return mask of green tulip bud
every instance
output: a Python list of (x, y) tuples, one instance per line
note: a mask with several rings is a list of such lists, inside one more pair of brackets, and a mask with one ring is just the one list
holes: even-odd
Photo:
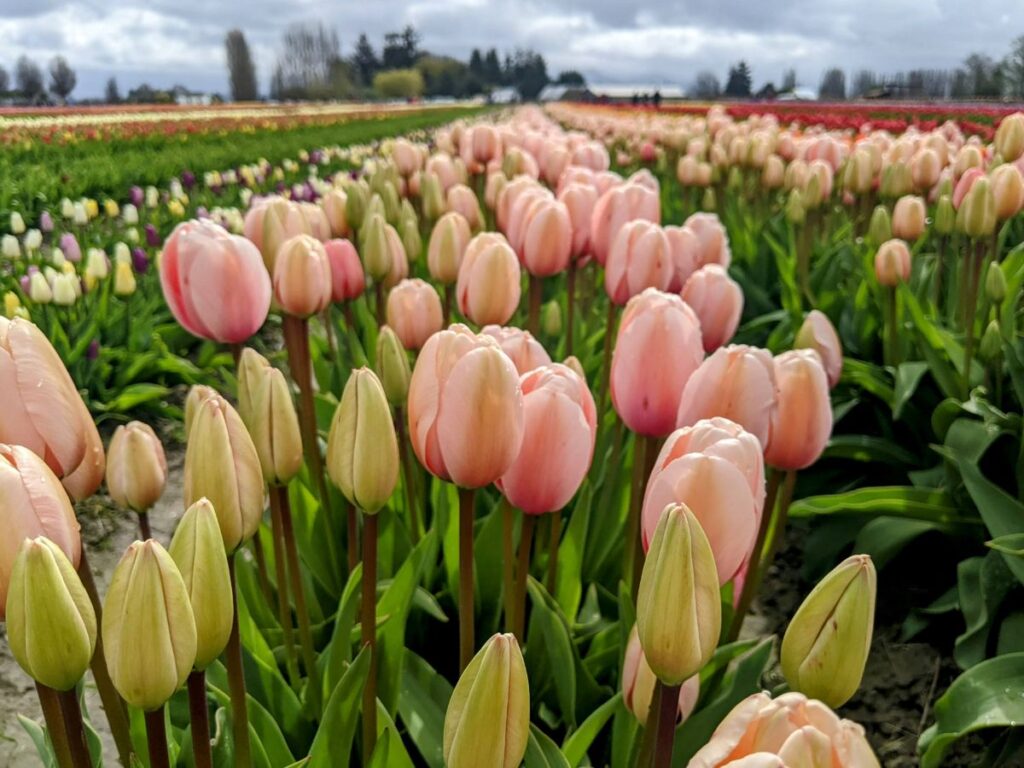
[(743, 184), (743, 177), (740, 168), (734, 165), (730, 167), (727, 176), (726, 187), (731, 190), (738, 190), (742, 188)]
[(803, 195), (799, 189), (794, 188), (790, 191), (785, 208), (785, 215), (787, 220), (791, 223), (798, 226), (804, 224), (806, 217), (806, 211), (803, 202)]
[(422, 239), (420, 234), (418, 225), (415, 220), (403, 219), (399, 225), (401, 238), (404, 249), (410, 262), (414, 262), (418, 261), (423, 249)]
[(913, 189), (913, 180), (911, 170), (908, 164), (897, 160), (883, 170), (879, 191), (883, 198), (895, 199), (911, 193)]
[(424, 214), (429, 221), (435, 221), (446, 212), (447, 206), (444, 193), (439, 179), (435, 173), (427, 171), (421, 175), (421, 196)]
[(719, 639), (721, 627), (721, 601), (715, 557), (707, 537), (691, 510), (683, 504), (672, 504), (662, 512), (641, 575), (636, 608), (637, 626), (642, 648), (652, 671), (666, 685), (678, 685), (704, 667), (713, 654)]
[(375, 372), (380, 380), (388, 400), (392, 406), (401, 407), (406, 403), (411, 375), (411, 368), (406, 351), (393, 329), (385, 325), (381, 329), (377, 339)]
[(297, 413), (287, 381), (279, 368), (267, 367), (260, 372), (254, 388), (251, 405), (251, 420), (248, 424), (248, 429), (258, 456), (264, 480), (270, 485), (285, 485), (300, 471), (303, 459), (303, 449)]
[(105, 600), (102, 621), (102, 636), (106, 662), (114, 686), (126, 702), (145, 711), (156, 711), (182, 686), (196, 662), (197, 640), (196, 626), (188, 591), (174, 560), (157, 541), (151, 539), (144, 542), (133, 542), (115, 569)]
[(995, 361), (1002, 353), (1002, 338), (999, 324), (997, 320), (992, 320), (988, 325), (982, 337), (979, 347), (979, 354), (981, 358), (987, 362)]
[(197, 670), (204, 670), (221, 654), (227, 645), (232, 627), (234, 610), (227, 556), (220, 533), (217, 517), (212, 504), (203, 497), (189, 508), (179, 522), (169, 547), (169, 554), (177, 566), (189, 596), (197, 634), (197, 648), (194, 666)]
[(391, 220), (388, 214), (387, 208), (381, 195), (377, 193), (373, 193), (370, 197), (368, 202), (364, 219), (364, 223), (375, 215), (379, 215), (387, 221)]
[(993, 262), (989, 264), (985, 282), (985, 287), (987, 298), (994, 303), (1000, 303), (1006, 298), (1007, 292), (1007, 284), (1005, 275), (999, 264)]
[(888, 209), (883, 205), (879, 205), (875, 207), (870, 220), (867, 238), (870, 245), (877, 248), (886, 242), (892, 239), (892, 231), (891, 218)]
[(384, 184), (382, 189), (380, 198), (382, 201), (386, 218), (390, 224), (398, 224), (400, 220), (401, 208), (401, 199), (395, 186), (389, 181)]
[(824, 194), (822, 188), (820, 177), (815, 173), (809, 173), (805, 182), (803, 189), (803, 201), (805, 209), (809, 210), (813, 210), (821, 206), (824, 201)]
[(388, 240), (387, 225), (383, 216), (378, 214), (367, 217), (362, 235), (364, 240), (361, 250), (366, 274), (375, 280), (381, 280), (387, 276), (391, 268), (391, 254)]
[(401, 202), (401, 206), (399, 218), (401, 223), (410, 222), (418, 228), (419, 220), (415, 209), (407, 198), (403, 198)]
[(13, 565), (8, 590), (6, 608), (7, 639), (13, 656), (28, 675), (41, 684), (59, 691), (73, 689), (88, 668), (95, 649), (97, 628), (93, 606), (72, 564), (62, 550), (50, 540), (42, 536), (24, 541)]
[(551, 337), (556, 337), (560, 335), (562, 331), (562, 318), (561, 307), (557, 300), (551, 300), (545, 304), (542, 310), (542, 327), (545, 334)]
[(327, 466), (330, 477), (348, 499), (366, 513), (375, 514), (387, 501), (397, 484), (399, 465), (397, 441), (391, 413), (383, 387), (372, 370), (364, 367), (353, 372), (346, 385), (332, 421), (327, 444)]
[(861, 682), (872, 639), (876, 591), (876, 574), (871, 558), (866, 555), (855, 555), (848, 558), (822, 579), (803, 602), (787, 628), (780, 651), (780, 660), (784, 676), (792, 689), (823, 702), (833, 708), (839, 707), (853, 696)]
[(713, 187), (708, 187), (703, 194), (701, 206), (702, 210), (708, 212), (716, 211), (717, 205), (717, 198)]
[(267, 359), (250, 347), (246, 347), (242, 351), (238, 361), (237, 379), (238, 383), (237, 392), (238, 412), (243, 421), (247, 426), (251, 423), (252, 403), (255, 388), (262, 376), (262, 372), (271, 365)]
[(349, 225), (354, 229), (358, 231), (362, 228), (368, 201), (368, 195), (366, 187), (357, 181), (345, 187), (346, 197), (345, 217)]
[(939, 198), (936, 207), (934, 222), (934, 227), (937, 233), (941, 235), (948, 235), (952, 233), (954, 229), (956, 221), (956, 212), (952, 205), (952, 201), (949, 195), (945, 194)]
[(205, 385), (194, 385), (190, 388), (186, 398), (184, 412), (184, 428), (186, 440), (190, 434), (195, 417), (198, 412), (200, 404), (211, 396), (216, 396), (219, 394), (213, 388)]
[(982, 177), (977, 180), (970, 189), (962, 202), (958, 215), (958, 226), (969, 238), (981, 238), (991, 236), (995, 230), (997, 220), (995, 199), (988, 178)]
[(517, 641), (512, 634), (496, 634), (486, 643), (463, 672), (452, 694), (445, 717), (443, 739), (444, 764), (449, 768), (519, 768), (524, 757), (529, 736), (529, 686), (525, 664)]

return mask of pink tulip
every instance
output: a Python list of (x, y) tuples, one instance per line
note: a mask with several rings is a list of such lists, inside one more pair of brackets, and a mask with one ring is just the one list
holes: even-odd
[(511, 359), (519, 374), (523, 375), (537, 368), (551, 364), (551, 359), (545, 349), (532, 335), (529, 331), (514, 327), (504, 327), (497, 325), (488, 325), (481, 329), (481, 333), (491, 336), (497, 340), (503, 351)]
[(165, 299), (178, 322), (193, 335), (223, 343), (239, 343), (245, 341), (261, 327), (269, 311), (271, 295), (271, 282), (258, 248), (245, 238), (232, 235), (219, 226), (208, 221), (189, 221), (178, 225), (166, 241), (160, 263), (160, 279)]
[(319, 206), (313, 203), (307, 202), (299, 202), (297, 205), (300, 214), (305, 221), (310, 235), (322, 243), (331, 237), (332, 231), (331, 224), (325, 211)]
[(79, 565), (81, 554), (80, 528), (67, 494), (54, 474), (41, 458), (24, 446), (0, 444), (0, 522), (4, 532), (0, 539), (0, 621), (5, 615), (9, 583), (14, 563), (23, 541), (27, 538), (46, 536), (64, 552), (75, 567)]
[(683, 427), (696, 424), (699, 420), (720, 416), (735, 422), (757, 438), (763, 447), (767, 444), (776, 401), (775, 371), (771, 355), (765, 350), (743, 345), (730, 345), (717, 350), (705, 360), (689, 379), (678, 404), (677, 425)]
[(586, 167), (596, 172), (607, 171), (610, 164), (610, 159), (607, 150), (604, 145), (596, 141), (592, 141), (579, 145), (573, 152), (571, 160), (572, 164)]
[(585, 381), (571, 369), (562, 364), (548, 364), (524, 374), (521, 379), (525, 419), (522, 447), (514, 462), (498, 481), (498, 486), (512, 505), (527, 514), (540, 514), (561, 510), (576, 493), (591, 465), (596, 437), (596, 411), (594, 401)]
[(455, 184), (448, 189), (446, 197), (447, 209), (461, 214), (473, 230), (479, 230), (482, 224), (482, 216), (479, 202), (474, 191), (464, 184)]
[(406, 139), (402, 138), (397, 138), (392, 146), (391, 153), (391, 157), (400, 175), (407, 178), (418, 170), (422, 161), (422, 157), (416, 146)]
[(274, 299), (284, 312), (296, 317), (307, 318), (322, 311), (330, 304), (332, 296), (332, 273), (329, 259), (322, 243), (308, 235), (298, 235), (284, 242), (277, 255), (273, 280)]
[(598, 198), (596, 189), (591, 185), (579, 183), (571, 183), (560, 188), (558, 199), (566, 206), (569, 216), (572, 233), (572, 245), (571, 254), (573, 259), (580, 259), (590, 254), (590, 229), (593, 210)]
[[(482, 124), (469, 129), (463, 134), (459, 147), (468, 147), (468, 156), (472, 160), (481, 165), (486, 165), (490, 160), (500, 157), (502, 153), (502, 145), (501, 138), (494, 126)], [(463, 153), (464, 159), (467, 154)]]
[(514, 189), (507, 207), (506, 225), (503, 231), (508, 239), (510, 244), (517, 253), (522, 253), (525, 237), (526, 227), (534, 204), (538, 201), (553, 199), (550, 191), (536, 183), (532, 183), (529, 187)]
[(460, 213), (453, 211), (443, 215), (436, 223), (431, 234), (428, 246), (427, 259), (428, 269), (432, 278), (444, 284), (450, 284), (456, 281), (461, 262), (472, 235), (469, 223)]
[(801, 349), (782, 353), (774, 358), (774, 372), (777, 389), (777, 407), (772, 418), (769, 438), (765, 451), (765, 458), (768, 463), (780, 469), (795, 470), (806, 468), (817, 460), (826, 446), (832, 430), (832, 412), (827, 378), (819, 354), (813, 350)]
[(812, 310), (808, 314), (795, 339), (794, 347), (812, 349), (818, 353), (824, 366), (830, 388), (834, 388), (840, 379), (843, 366), (843, 351), (840, 339), (833, 325), (826, 315), (818, 310)]
[(535, 201), (527, 213), (522, 235), (521, 262), (530, 274), (537, 277), (548, 277), (564, 271), (568, 266), (572, 249), (573, 235), (568, 209), (565, 205), (549, 198), (542, 198)]
[(462, 314), (479, 325), (494, 324), (503, 325), (510, 319), (518, 306), (521, 295), (520, 265), (515, 253), (502, 235), (495, 233), (483, 233), (471, 239), (460, 266), (456, 288), (457, 301)]
[(596, 174), (592, 169), (578, 165), (569, 165), (563, 171), (558, 181), (556, 192), (557, 196), (561, 197), (563, 192), (571, 185), (577, 184), (587, 187), (591, 187), (597, 192)]
[(418, 459), (432, 474), (466, 488), (478, 488), (494, 482), (510, 468), (518, 455), (523, 442), (524, 422), (523, 397), (516, 368), (491, 336), (475, 334), (463, 325), (456, 324), (433, 335), (424, 346), (417, 359), (410, 383), (408, 402), (409, 437)]
[(555, 187), (564, 170), (569, 164), (571, 158), (568, 150), (562, 147), (553, 147), (544, 153), (541, 165), (542, 174), (545, 181), (550, 187)]
[(679, 401), (690, 377), (700, 367), (703, 356), (699, 321), (695, 313), (676, 295), (663, 293), (652, 288), (644, 291), (629, 302), (622, 317), (611, 364), (610, 388), (613, 405), (627, 426), (635, 433), (652, 436), (665, 436), (673, 430)]
[(698, 260), (700, 265), (719, 264), (724, 267), (728, 267), (731, 261), (731, 256), (727, 234), (716, 214), (712, 213), (697, 213), (692, 215), (685, 221), (684, 226), (688, 228), (696, 235), (699, 245), (699, 255)]
[(451, 157), (444, 153), (437, 153), (428, 159), (425, 170), (436, 175), (443, 190), (446, 194), (448, 189), (460, 181), (458, 173)]
[(669, 241), (672, 263), (672, 277), (667, 290), (672, 293), (679, 293), (690, 276), (701, 266), (700, 257), (700, 242), (693, 230), (685, 226), (670, 226), (663, 227), (666, 236)]
[(789, 766), (826, 766), (830, 768), (879, 768), (879, 763), (872, 751), (861, 726), (849, 720), (841, 719), (823, 703), (794, 692), (786, 693), (773, 700), (767, 692), (753, 694), (736, 705), (714, 731), (709, 742), (691, 758), (687, 768), (785, 768)]
[(244, 220), (244, 234), (256, 247), (260, 251), (268, 273), (272, 272), (277, 252), (284, 241), (290, 237), (300, 234), (312, 234), (309, 224), (296, 204), (278, 196), (272, 196), (253, 203)]
[(421, 348), (428, 338), (442, 328), (443, 322), (441, 302), (436, 290), (428, 283), (420, 279), (405, 279), (398, 283), (389, 293), (386, 307), (387, 323), (395, 332), (406, 349), (417, 350)]
[[(625, 653), (621, 679), (622, 685), (623, 702), (642, 725), (646, 725), (657, 680), (644, 655), (635, 624), (629, 637)], [(700, 687), (700, 674), (691, 677), (683, 683), (679, 695), (678, 718), (684, 722), (695, 709), (699, 697)]]
[(681, 295), (684, 301), (692, 307), (700, 319), (704, 348), (706, 352), (711, 353), (732, 339), (738, 327), (743, 308), (743, 293), (740, 285), (730, 278), (726, 269), (718, 264), (708, 264), (693, 273), (685, 283)]
[(980, 168), (975, 167), (967, 169), (957, 182), (954, 189), (952, 201), (955, 208), (959, 210), (960, 206), (969, 191), (978, 180), (985, 177), (985, 172)]
[(600, 196), (594, 208), (591, 221), (591, 246), (597, 262), (604, 266), (617, 234), (625, 223), (638, 219), (642, 219), (655, 223), (660, 223), (661, 211), (660, 200), (657, 193), (639, 184), (625, 184), (610, 188)]
[(354, 246), (348, 239), (334, 239), (327, 241), (323, 244), (330, 266), (332, 285), (332, 301), (337, 302), (349, 301), (359, 297), (365, 289), (365, 277), (361, 260)]
[(908, 281), (911, 273), (911, 255), (910, 250), (905, 242), (899, 239), (891, 239), (882, 244), (876, 253), (874, 263), (876, 278), (881, 285), (888, 287), (894, 287), (900, 283)]
[(607, 258), (605, 274), (605, 286), (607, 294), (614, 304), (623, 305), (631, 298), (648, 288), (667, 289), (672, 279), (673, 267), (670, 243), (661, 226), (642, 220), (634, 220), (621, 227)]

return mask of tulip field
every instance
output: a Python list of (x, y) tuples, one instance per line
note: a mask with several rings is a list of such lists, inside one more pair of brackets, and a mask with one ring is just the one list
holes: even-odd
[(842, 768), (1024, 765), (1024, 112), (1009, 107), (693, 104), (655, 109), (556, 103), (543, 106), (224, 107), (183, 110), (0, 112), (0, 393), (0, 689), (19, 703), (0, 707), (0, 761), (13, 766), (492, 768)]

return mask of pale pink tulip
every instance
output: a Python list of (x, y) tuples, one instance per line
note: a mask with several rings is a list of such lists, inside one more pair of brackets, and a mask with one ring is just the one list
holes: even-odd
[(795, 339), (794, 347), (812, 349), (818, 353), (824, 365), (830, 388), (834, 388), (840, 379), (843, 366), (843, 349), (837, 331), (825, 314), (818, 310), (812, 310), (808, 314)]
[(663, 228), (670, 245), (672, 262), (672, 277), (667, 290), (673, 293), (679, 293), (690, 276), (701, 266), (700, 257), (701, 251), (700, 242), (693, 230), (687, 227), (670, 225)]
[[(623, 701), (641, 725), (646, 725), (655, 687), (657, 681), (644, 655), (635, 624), (631, 631), (624, 656), (624, 660), (621, 678)], [(680, 690), (677, 718), (684, 722), (692, 713), (698, 701), (700, 689), (700, 674), (693, 676), (684, 682)]]
[(561, 188), (557, 198), (566, 206), (569, 216), (572, 233), (572, 247), (571, 254), (574, 259), (580, 259), (590, 254), (590, 229), (593, 210), (598, 198), (597, 191), (592, 185), (580, 183), (570, 183)]
[(706, 352), (711, 353), (732, 339), (739, 324), (743, 308), (743, 293), (740, 285), (730, 278), (726, 269), (718, 264), (708, 264), (695, 272), (688, 278), (681, 292), (682, 299), (692, 307), (700, 319), (704, 348)]
[(648, 288), (654, 288), (663, 291), (669, 287), (674, 271), (670, 243), (664, 231), (659, 225), (643, 220), (635, 220), (626, 223), (620, 228), (605, 263), (605, 289), (611, 301), (620, 306), (625, 304), (632, 298)]
[(479, 202), (474, 191), (464, 184), (455, 184), (448, 189), (446, 197), (447, 209), (461, 214), (473, 230), (479, 230), (482, 224), (482, 216)]
[(298, 235), (284, 242), (277, 255), (273, 280), (274, 299), (284, 312), (296, 317), (307, 318), (324, 310), (331, 303), (333, 286), (331, 265), (322, 243), (308, 235)]
[[(272, 196), (253, 203), (244, 220), (243, 230), (245, 237), (253, 243), (261, 254), (268, 273), (272, 273), (275, 258), (281, 244), (290, 237), (301, 234), (312, 234), (309, 223), (296, 204), (279, 196)], [(186, 225), (181, 224), (174, 232)], [(165, 259), (167, 246), (165, 243)]]
[(515, 253), (502, 235), (495, 233), (483, 233), (473, 238), (468, 245), (459, 269), (456, 291), (459, 308), (463, 315), (479, 325), (494, 324), (503, 325), (510, 319), (518, 306), (521, 297), (520, 266)]
[(405, 279), (398, 283), (389, 293), (386, 306), (387, 324), (395, 331), (406, 350), (419, 350), (429, 337), (441, 329), (443, 324), (442, 306), (437, 291), (428, 283), (420, 279)]
[(504, 327), (497, 325), (486, 325), (480, 332), (496, 339), (504, 352), (511, 359), (519, 374), (523, 375), (539, 367), (552, 364), (551, 358), (541, 344), (534, 338), (530, 332), (516, 327)]
[(827, 377), (820, 357), (815, 350), (801, 349), (782, 353), (774, 358), (774, 374), (777, 391), (777, 407), (772, 418), (769, 438), (765, 451), (765, 459), (771, 465), (781, 469), (792, 470), (804, 469), (814, 463), (824, 450), (831, 434), (833, 419)]
[(522, 264), (531, 275), (538, 277), (548, 277), (564, 271), (568, 266), (572, 249), (573, 235), (568, 209), (565, 205), (549, 198), (542, 198), (534, 201), (527, 213), (522, 234), (522, 245), (520, 253)]
[(332, 288), (332, 301), (337, 302), (350, 301), (360, 296), (365, 289), (365, 277), (361, 260), (354, 246), (348, 239), (334, 239), (326, 241), (323, 245), (330, 265)]
[(604, 266), (617, 234), (625, 223), (638, 219), (642, 219), (655, 223), (661, 223), (661, 209), (659, 195), (648, 188), (639, 184), (624, 184), (609, 189), (600, 196), (594, 208), (591, 221), (591, 246), (597, 262)]
[(428, 246), (427, 259), (428, 269), (432, 278), (444, 284), (450, 284), (456, 281), (461, 262), (472, 235), (469, 223), (463, 215), (454, 210), (443, 215), (436, 223), (431, 234)]
[(701, 265), (718, 264), (727, 268), (732, 260), (727, 233), (715, 213), (697, 213), (690, 216), (684, 223), (697, 237), (699, 245), (699, 253), (698, 260)]
[(911, 255), (910, 250), (906, 243), (902, 240), (894, 238), (882, 244), (876, 253), (874, 263), (876, 278), (881, 286), (894, 287), (900, 283), (908, 281), (911, 273)]

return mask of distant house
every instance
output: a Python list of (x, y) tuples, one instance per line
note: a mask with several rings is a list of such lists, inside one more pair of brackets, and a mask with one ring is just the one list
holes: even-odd
[(171, 92), (174, 102), (179, 105), (187, 105), (206, 106), (214, 103), (214, 95), (206, 93), (190, 91), (182, 86), (175, 86)]
[(572, 85), (552, 84), (544, 87), (538, 95), (538, 100), (542, 102), (567, 101), (592, 101), (595, 97), (589, 88), (583, 85)]
[(589, 90), (593, 93), (595, 100), (607, 103), (631, 102), (636, 103), (654, 100), (657, 93), (661, 100), (678, 100), (686, 98), (686, 93), (681, 87), (669, 84), (647, 83), (638, 84), (618, 84), (590, 85)]
[(813, 90), (806, 88), (798, 87), (788, 91), (778, 94), (777, 101), (817, 101), (817, 95)]
[(493, 90), (489, 95), (488, 99), (489, 103), (496, 104), (509, 104), (516, 103), (520, 100), (520, 96), (518, 90), (512, 87), (505, 87)]

